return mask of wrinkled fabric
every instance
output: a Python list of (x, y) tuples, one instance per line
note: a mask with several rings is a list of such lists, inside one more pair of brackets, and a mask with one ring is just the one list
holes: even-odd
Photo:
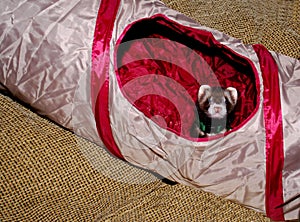
[[(233, 131), (227, 135), (201, 142), (186, 139), (170, 131), (162, 129), (133, 106), (124, 96), (118, 85), (118, 77), (112, 71), (109, 82), (110, 92), (109, 97), (110, 123), (115, 141), (126, 160), (137, 165), (151, 170), (178, 182), (206, 190), (244, 204), (261, 212), (265, 212), (265, 136), (263, 132), (264, 120), (261, 108), (263, 99), (262, 94), (259, 94), (259, 100), (255, 111), (245, 124), (240, 126), (238, 131)], [(190, 19), (171, 10), (157, 2), (138, 1), (134, 3), (136, 7), (131, 7), (132, 1), (122, 1), (116, 20), (111, 46), (116, 44), (132, 22), (148, 17), (154, 13), (159, 13), (180, 24), (189, 27), (211, 32), (216, 40), (235, 52), (250, 60), (254, 70), (258, 73), (256, 81), (261, 82), (260, 68), (257, 56), (252, 47), (243, 45), (240, 41), (208, 28), (200, 26)], [(110, 61), (115, 61), (116, 55), (111, 55)], [(263, 85), (259, 85), (257, 91), (263, 91)], [(115, 70), (113, 63), (111, 63), (111, 70)]]
[(254, 49), (258, 56), (263, 76), (264, 90), (263, 94), (264, 100), (264, 104), (263, 108), (265, 125), (266, 145), (265, 143), (266, 163), (266, 186), (265, 190), (266, 208), (267, 215), (274, 220), (283, 220), (283, 209), (277, 207), (284, 203), (283, 198), (282, 176), (282, 172), (284, 160), (283, 143), (282, 114), (282, 110), (280, 100), (279, 82), (277, 65), (269, 51), (264, 47), (260, 45), (253, 45)]
[[(198, 117), (196, 107), (198, 90), (200, 85), (221, 86), (222, 88), (235, 87), (238, 91), (238, 100), (230, 128), (235, 128), (242, 124), (253, 112), (259, 99), (257, 91), (256, 79), (251, 66), (248, 61), (236, 55), (222, 45), (219, 45), (213, 38), (209, 32), (199, 31), (194, 31), (193, 35), (189, 34), (190, 29), (178, 25), (169, 21), (162, 16), (157, 16), (148, 20), (145, 19), (132, 25), (123, 38), (116, 52), (118, 62), (117, 77), (123, 94), (132, 104), (149, 118), (156, 115), (163, 117), (164, 122), (155, 122), (162, 127), (166, 123), (168, 129), (181, 136), (186, 138), (191, 139), (191, 128)], [(232, 57), (236, 57), (236, 60), (228, 61)], [(187, 34), (182, 36), (183, 31)], [(153, 34), (148, 30), (153, 30)], [(176, 31), (181, 28), (180, 32)]]
[(77, 0), (73, 1), (62, 0), (58, 1), (39, 1), (30, 0), (26, 1), (0, 1), (0, 37), (1, 41), (0, 48), (0, 82), (15, 96), (35, 109), (39, 114), (44, 115), (61, 125), (85, 137), (102, 144), (96, 130), (96, 126), (93, 113), (91, 109), (90, 92), (90, 69), (92, 46), (96, 19), (99, 6), (99, 1), (90, 0), (86, 1), (81, 1)]
[[(27, 1), (20, 3), (5, 1), (0, 3), (0, 60), (1, 64), (0, 75), (1, 89), (5, 88), (15, 96), (29, 104), (41, 114), (45, 115), (59, 124), (90, 140), (106, 147), (114, 155), (140, 167), (150, 170), (177, 182), (217, 194), (263, 213), (275, 220), (284, 219), (281, 210), (274, 210), (274, 204), (285, 202), (300, 192), (299, 140), (300, 124), (299, 100), (300, 90), (300, 65), (298, 60), (271, 52), (277, 68), (272, 78), (277, 78), (279, 86), (266, 85), (266, 68), (261, 61), (262, 57), (253, 46), (244, 44), (240, 41), (216, 30), (202, 26), (191, 19), (167, 7), (159, 1), (134, 0), (70, 1), (63, 0), (48, 2)], [(204, 139), (190, 138), (189, 131), (192, 123), (197, 119), (194, 107), (197, 88), (203, 83), (220, 85), (224, 87), (235, 85), (240, 95), (232, 130), (227, 133)], [(285, 219), (296, 219), (299, 201), (287, 205), (283, 210)], [(274, 119), (272, 114), (276, 101), (281, 105)], [(272, 98), (273, 88), (279, 93)], [(156, 26), (149, 24), (158, 18)], [(275, 137), (281, 132), (281, 136), (278, 142)], [(273, 102), (273, 106), (267, 103), (271, 98)], [(264, 119), (270, 114), (272, 118), (268, 120)], [(272, 169), (273, 163), (277, 168)], [(279, 177), (278, 181), (271, 180)]]
[[(300, 193), (300, 164), (299, 160), (300, 154), (300, 121), (299, 117), (300, 109), (300, 101), (299, 97), (300, 93), (300, 64), (299, 60), (295, 59), (273, 52), (271, 52), (274, 59), (278, 67), (279, 76), (280, 98), (282, 109), (283, 139), (284, 137), (284, 167), (282, 173), (283, 186), (284, 200), (285, 202), (291, 199)], [(294, 218), (300, 205), (300, 198), (287, 205), (284, 210), (285, 212), (285, 218)]]
[(113, 137), (112, 132), (110, 125), (110, 117), (108, 108), (109, 86), (109, 78), (110, 48), (110, 44), (112, 33), (113, 28), (120, 1), (116, 0), (112, 0), (110, 1), (102, 1), (101, 6), (98, 13), (97, 23), (95, 29), (92, 51), (92, 60), (91, 91), (91, 96), (93, 111), (96, 113), (95, 118), (99, 135), (101, 137), (104, 144), (109, 150), (113, 155), (121, 159), (124, 159)]

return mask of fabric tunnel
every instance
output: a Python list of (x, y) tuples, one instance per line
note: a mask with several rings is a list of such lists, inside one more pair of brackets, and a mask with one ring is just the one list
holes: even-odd
[[(300, 64), (299, 60), (271, 51), (259, 44), (248, 45), (219, 31), (202, 25), (182, 14), (169, 8), (158, 0), (91, 0), (78, 4), (74, 1), (62, 0), (60, 6), (46, 7), (46, 3), (28, 1), (19, 7), (17, 3), (7, 1), (7, 7), (0, 16), (1, 44), (1, 69), (0, 74), (1, 88), (32, 107), (37, 112), (79, 135), (106, 148), (112, 155), (138, 167), (151, 171), (173, 181), (218, 195), (265, 214), (275, 221), (297, 219), (300, 198), (283, 207), (278, 207), (300, 194), (300, 166), (299, 162), (300, 150), (300, 99)], [(197, 105), (199, 86), (206, 85), (225, 88), (234, 87), (238, 93), (238, 99), (233, 112), (228, 116), (230, 129), (226, 132), (202, 138), (192, 135), (191, 130), (194, 124), (200, 124)]]

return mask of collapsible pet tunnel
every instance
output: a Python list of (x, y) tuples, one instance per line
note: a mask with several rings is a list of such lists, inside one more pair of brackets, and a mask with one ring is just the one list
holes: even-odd
[[(59, 124), (90, 140), (106, 147), (115, 156), (136, 165), (155, 172), (172, 180), (222, 196), (263, 213), (274, 220), (296, 219), (300, 201), (294, 201), (282, 208), (277, 207), (300, 193), (300, 109), (300, 64), (298, 60), (269, 51), (261, 45), (245, 45), (240, 41), (215, 30), (202, 26), (176, 11), (170, 9), (158, 0), (96, 0), (76, 1), (64, 0), (52, 2), (40, 1), (25, 1), (21, 2), (5, 0), (4, 6), (0, 8), (1, 61), (0, 86), (31, 106), (40, 114), (45, 115)], [(224, 87), (236, 87), (239, 96), (231, 124), (231, 130), (224, 134), (205, 138), (193, 138), (190, 133), (193, 123), (199, 121), (196, 109), (197, 93), (199, 86), (205, 84)]]

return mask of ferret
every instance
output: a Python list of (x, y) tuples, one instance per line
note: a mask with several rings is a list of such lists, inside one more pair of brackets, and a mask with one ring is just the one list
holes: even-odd
[(197, 107), (198, 109), (199, 121), (196, 121), (192, 129), (192, 137), (205, 137), (215, 135), (220, 133), (224, 133), (229, 130), (230, 121), (227, 116), (233, 111), (238, 99), (238, 94), (237, 90), (233, 87), (229, 87), (225, 89), (218, 87), (211, 87), (208, 85), (201, 85), (198, 91), (198, 96)]

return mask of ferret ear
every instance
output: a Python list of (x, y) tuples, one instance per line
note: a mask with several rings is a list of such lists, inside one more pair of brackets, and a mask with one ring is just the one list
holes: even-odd
[(211, 87), (208, 85), (201, 85), (198, 92), (198, 101), (201, 103), (208, 99), (211, 95)]
[(237, 102), (238, 97), (238, 93), (236, 89), (233, 87), (229, 87), (225, 89), (224, 94), (224, 95), (228, 100), (231, 105), (235, 106)]

